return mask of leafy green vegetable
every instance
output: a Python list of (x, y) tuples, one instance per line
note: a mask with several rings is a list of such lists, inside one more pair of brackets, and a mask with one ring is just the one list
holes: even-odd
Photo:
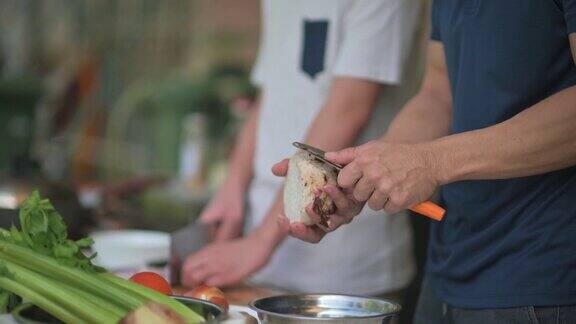
[(101, 302), (77, 293), (74, 289), (70, 289), (65, 283), (45, 277), (44, 275), (12, 263), (3, 261), (1, 265), (8, 269), (14, 281), (25, 285), (36, 292), (57, 303), (63, 307), (70, 310), (74, 309), (77, 316), (90, 323), (116, 323), (126, 314), (126, 310), (121, 308), (110, 302)]
[(16, 295), (28, 300), (66, 323), (115, 323), (134, 310), (151, 301), (170, 307), (188, 323), (202, 322), (203, 318), (190, 309), (169, 297), (110, 274), (106, 274), (104, 269), (93, 264), (94, 254), (87, 256), (81, 251), (90, 247), (93, 243), (92, 239), (86, 238), (75, 241), (68, 239), (66, 226), (62, 218), (47, 199), (43, 199), (35, 191), (23, 204), (19, 213), (21, 230), (13, 226), (10, 230), (0, 229), (0, 311), (8, 311), (15, 306)]
[(68, 310), (47, 298), (47, 297), (40, 294), (20, 283), (6, 277), (0, 276), (0, 288), (7, 291), (16, 292), (18, 295), (43, 309), (47, 310), (54, 316), (67, 323), (82, 323), (83, 321), (77, 316)]
[(69, 266), (76, 267), (88, 272), (103, 272), (106, 270), (91, 263), (91, 261), (96, 255), (86, 256), (81, 250), (91, 248), (93, 240), (89, 238), (85, 238), (75, 241), (68, 239), (67, 228), (61, 216), (54, 208), (48, 199), (42, 199), (37, 191), (34, 191), (22, 205), (19, 214), (21, 229), (20, 231), (13, 226), (10, 232), (11, 236), (11, 242), (21, 246), (28, 247), (45, 255), (53, 256), (62, 264)]
[(64, 264), (64, 265), (52, 258), (33, 251), (24, 247), (9, 243), (0, 241), (0, 258), (7, 261), (38, 272), (42, 272), (44, 276), (60, 282), (69, 284), (101, 297), (111, 300), (127, 309), (134, 309), (144, 304), (146, 299), (127, 293), (123, 290), (119, 289), (112, 285), (103, 284), (103, 280), (91, 273)]
[[(21, 298), (7, 290), (0, 288), (0, 313), (9, 313), (17, 306), (21, 303)], [(9, 272), (4, 263), (0, 263), (0, 275), (9, 278), (13, 278), (13, 274)]]
[[(0, 285), (0, 314), (5, 313), (9, 313), (19, 305), (20, 305), (22, 301), (21, 297), (14, 294), (9, 290), (4, 289)], [(4, 277), (7, 280), (13, 280), (15, 276), (12, 272), (10, 272), (8, 268), (4, 262), (0, 261), (0, 277)]]

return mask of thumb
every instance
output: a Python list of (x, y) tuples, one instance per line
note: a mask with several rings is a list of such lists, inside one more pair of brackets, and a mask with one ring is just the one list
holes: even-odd
[(286, 176), (288, 168), (289, 159), (283, 159), (283, 160), (275, 164), (271, 169), (273, 174), (281, 177)]
[(241, 222), (234, 220), (227, 219), (223, 221), (216, 231), (215, 241), (226, 241), (240, 236), (242, 231), (242, 226)]
[(198, 219), (198, 221), (202, 224), (207, 224), (214, 223), (218, 221), (219, 217), (218, 213), (211, 208), (209, 207), (204, 210), (201, 213)]
[(332, 162), (343, 165), (346, 165), (353, 161), (357, 156), (358, 154), (358, 147), (351, 147), (339, 151), (333, 152), (328, 152), (325, 154), (325, 158)]

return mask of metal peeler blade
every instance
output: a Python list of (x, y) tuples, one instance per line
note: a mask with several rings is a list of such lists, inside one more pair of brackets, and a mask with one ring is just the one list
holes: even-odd
[(316, 158), (324, 163), (329, 165), (334, 168), (338, 171), (342, 170), (343, 166), (339, 164), (332, 162), (328, 160), (324, 157), (325, 153), (324, 151), (318, 148), (299, 142), (293, 142), (292, 145), (299, 149), (301, 149), (311, 154)]

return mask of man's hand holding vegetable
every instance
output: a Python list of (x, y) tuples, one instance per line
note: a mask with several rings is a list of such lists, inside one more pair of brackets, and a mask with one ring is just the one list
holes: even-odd
[[(359, 214), (365, 203), (356, 201), (352, 195), (343, 193), (340, 189), (333, 185), (326, 185), (323, 189), (333, 201), (336, 208), (336, 213), (330, 216), (327, 227), (316, 225), (321, 223), (322, 218), (314, 210), (312, 203), (306, 207), (306, 211), (311, 220), (314, 225), (310, 226), (297, 222), (291, 222), (283, 212), (279, 213), (277, 221), (280, 227), (286, 232), (293, 236), (305, 241), (312, 243), (317, 243), (329, 232), (335, 230), (342, 225), (351, 222), (355, 216)], [(285, 177), (288, 171), (288, 159), (286, 159), (273, 166), (272, 171), (276, 176)]]

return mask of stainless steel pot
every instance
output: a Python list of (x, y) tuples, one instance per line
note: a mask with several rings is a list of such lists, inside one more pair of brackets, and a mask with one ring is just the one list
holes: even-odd
[(302, 294), (298, 295), (283, 295), (259, 299), (250, 303), (250, 308), (257, 313), (260, 323), (280, 324), (289, 323), (312, 323), (316, 324), (326, 322), (333, 323), (389, 323), (393, 317), (397, 315), (401, 309), (400, 305), (391, 301), (383, 299), (348, 295), (326, 294)]

